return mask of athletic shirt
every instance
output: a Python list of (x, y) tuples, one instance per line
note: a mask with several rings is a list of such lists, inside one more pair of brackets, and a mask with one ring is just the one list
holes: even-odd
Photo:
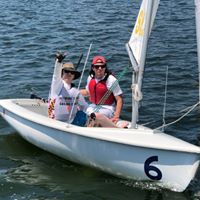
[[(52, 80), (50, 94), (49, 94), (48, 115), (50, 118), (68, 122), (71, 123), (73, 120), (76, 114), (77, 110), (81, 110), (86, 111), (88, 105), (85, 100), (83, 96), (80, 94), (79, 90), (66, 83), (62, 80), (61, 75), (62, 66), (59, 62), (55, 64), (54, 72)], [(76, 98), (74, 105), (70, 120), (69, 118), (73, 104), (73, 103)]]
[[(78, 103), (79, 99), (78, 94), (79, 96), (79, 91), (75, 88), (65, 89), (67, 88), (63, 86), (59, 94), (54, 99), (55, 103), (55, 107), (54, 112), (55, 119), (68, 122), (68, 121), (71, 123), (75, 116), (78, 109)], [(71, 119), (69, 121), (69, 119), (73, 104), (74, 100), (75, 101), (73, 110), (71, 115)], [(76, 98), (76, 102), (75, 100)]]

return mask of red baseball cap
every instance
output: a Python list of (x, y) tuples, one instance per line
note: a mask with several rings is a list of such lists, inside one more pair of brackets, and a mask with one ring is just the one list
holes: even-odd
[(105, 65), (106, 63), (106, 59), (102, 56), (95, 56), (93, 59), (92, 64), (95, 65)]

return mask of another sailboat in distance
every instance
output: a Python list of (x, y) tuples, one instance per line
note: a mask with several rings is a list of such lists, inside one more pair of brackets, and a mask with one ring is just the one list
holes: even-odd
[(159, 0), (143, 0), (135, 26), (130, 40), (126, 46), (133, 66), (133, 97), (134, 95), (133, 104), (132, 124), (128, 129), (118, 128), (95, 127), (91, 128), (78, 126), (48, 118), (47, 111), (47, 103), (41, 100), (35, 99), (8, 99), (0, 100), (0, 114), (24, 139), (38, 147), (70, 161), (96, 168), (119, 177), (129, 179), (140, 181), (150, 182), (160, 187), (169, 189), (174, 191), (181, 192), (185, 190), (195, 175), (199, 166), (200, 152), (200, 147), (194, 145), (164, 133), (158, 130), (154, 130), (137, 124), (138, 112), (138, 104), (141, 99), (141, 88), (148, 40), (159, 3)]

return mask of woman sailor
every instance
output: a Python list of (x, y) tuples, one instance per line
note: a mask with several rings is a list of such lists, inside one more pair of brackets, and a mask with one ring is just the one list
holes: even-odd
[(64, 58), (65, 57), (61, 54), (57, 54), (56, 57), (56, 61), (52, 80), (50, 93), (49, 98), (49, 102), (48, 113), (49, 117), (55, 119), (71, 123), (73, 120), (78, 110), (80, 110), (84, 111), (87, 109), (88, 105), (84, 98), (80, 93), (78, 89), (74, 87), (74, 85), (72, 81), (79, 78), (81, 73), (77, 71), (74, 66), (73, 63), (69, 62), (63, 64), (61, 63)]
[(91, 103), (88, 108), (86, 112), (89, 114), (93, 112), (98, 113), (96, 112), (101, 113), (111, 120), (113, 122), (116, 124), (118, 121), (121, 113), (123, 101), (122, 96), (122, 91), (118, 83), (118, 81), (111, 73), (108, 69), (106, 59), (102, 56), (95, 56), (93, 59), (90, 73), (88, 78), (87, 81), (86, 89), (82, 89), (81, 92), (83, 96), (89, 96), (89, 100)]

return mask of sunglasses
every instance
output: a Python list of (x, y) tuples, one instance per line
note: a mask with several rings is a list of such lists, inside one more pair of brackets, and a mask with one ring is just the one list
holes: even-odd
[(103, 68), (107, 67), (105, 66), (107, 65), (94, 65), (93, 67), (96, 69)]
[(75, 75), (75, 72), (73, 71), (65, 70), (64, 68), (63, 72), (66, 73), (72, 73), (70, 74)]

